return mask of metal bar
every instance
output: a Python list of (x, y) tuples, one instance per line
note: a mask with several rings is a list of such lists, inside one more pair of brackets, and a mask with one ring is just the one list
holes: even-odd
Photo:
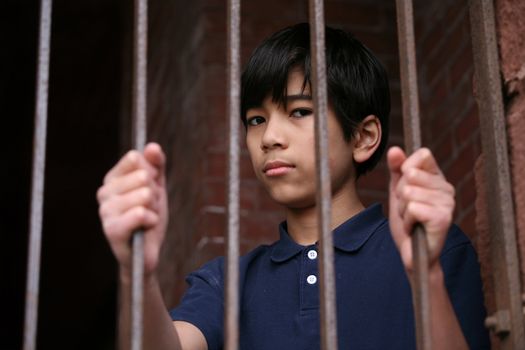
[[(408, 154), (412, 153), (421, 146), (420, 122), (415, 47), (412, 0), (396, 0), (398, 35), (400, 62), (400, 70), (402, 89), (403, 118), (405, 145)], [(414, 281), (412, 289), (416, 326), (416, 343), (419, 350), (431, 350), (431, 317), (428, 274), (428, 252), (426, 236), (423, 227), (419, 224), (414, 227), (412, 234), (412, 250), (414, 262)]]
[(239, 338), (239, 223), (239, 161), (240, 157), (239, 142), (240, 98), (240, 0), (227, 0), (227, 39), (228, 89), (229, 93), (228, 97), (227, 114), (229, 118), (229, 149), (228, 172), (228, 217), (226, 263), (226, 277), (225, 350), (237, 350)]
[(328, 158), (328, 136), (327, 117), (328, 113), (326, 73), (325, 40), (324, 9), (322, 0), (309, 0), (310, 40), (312, 63), (312, 89), (315, 114), (315, 139), (317, 174), (317, 183), (316, 202), (318, 206), (318, 214), (320, 238), (320, 263), (319, 270), (320, 284), (321, 328), (321, 343), (324, 350), (337, 350), (337, 319), (335, 293), (333, 243), (331, 227), (331, 183)]
[[(147, 0), (135, 0), (134, 7), (133, 80), (132, 101), (133, 135), (133, 143), (135, 149), (140, 150), (144, 148), (146, 140), (147, 82)], [(144, 233), (141, 229), (133, 234), (132, 243), (132, 291), (131, 314), (131, 346), (133, 350), (141, 350), (143, 337), (143, 298), (144, 256)]]
[(49, 68), (52, 10), (52, 0), (41, 0), (40, 21), (36, 89), (35, 124), (31, 201), (30, 222), (29, 255), (26, 288), (25, 321), (24, 330), (24, 350), (32, 350), (36, 348), (36, 340), (38, 315), (39, 281), (41, 253), (42, 227), (45, 166), (48, 100)]
[(490, 210), (487, 210), (490, 236), (491, 257), (496, 298), (497, 313), (486, 320), (487, 326), (491, 326), (501, 341), (501, 349), (525, 349), (525, 333), (521, 297), (518, 254), (517, 249), (516, 234), (507, 145), (507, 140), (496, 34), (493, 1), (469, 0), (475, 76), (475, 93), (479, 109), (482, 147), (484, 158), (484, 169), (487, 186), (486, 190), (487, 198), (490, 202)]

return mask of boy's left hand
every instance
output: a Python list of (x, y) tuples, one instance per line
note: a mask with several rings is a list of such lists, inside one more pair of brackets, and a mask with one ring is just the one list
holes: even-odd
[(387, 154), (387, 161), (390, 173), (389, 210), (389, 218), (392, 235), (399, 251), (406, 271), (411, 278), (413, 269), (411, 232), (415, 223), (422, 224), (426, 232), (429, 251), (429, 270), (440, 269), (439, 258), (442, 249), (452, 220), (455, 203), (455, 191), (453, 186), (446, 180), (430, 150), (426, 148), (419, 149), (408, 157), (400, 147), (392, 147)]

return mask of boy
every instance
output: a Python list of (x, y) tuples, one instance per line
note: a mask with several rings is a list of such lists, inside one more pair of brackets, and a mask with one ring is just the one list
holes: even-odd
[[(386, 147), (390, 104), (387, 78), (383, 67), (369, 50), (346, 32), (326, 28), (327, 77), (330, 109), (328, 115), (330, 169), (332, 192), (332, 225), (334, 236), (339, 348), (344, 349), (415, 349), (414, 320), (411, 295), (412, 265), (410, 230), (416, 221), (425, 227), (429, 245), (429, 264), (432, 316), (432, 341), (435, 349), (483, 349), (489, 347), (488, 335), (483, 325), (485, 315), (476, 255), (469, 241), (457, 227), (451, 225), (454, 203), (454, 189), (445, 179), (429, 150), (421, 149), (407, 157), (399, 147), (389, 149), (387, 160), (391, 176), (389, 222), (384, 218), (378, 204), (365, 209), (357, 195), (356, 184), (358, 177), (374, 167)], [(243, 349), (319, 349), (319, 302), (317, 276), (317, 223), (315, 193), (314, 125), (310, 80), (309, 30), (308, 24), (299, 24), (276, 33), (262, 44), (251, 57), (242, 79), (242, 116), (246, 129), (246, 142), (256, 175), (273, 199), (285, 207), (286, 221), (279, 226), (280, 239), (274, 244), (257, 248), (242, 258), (240, 264), (241, 312), (240, 342)], [(98, 194), (104, 230), (119, 264), (123, 306), (129, 302), (130, 270), (130, 235), (136, 227), (145, 227), (145, 274), (144, 341), (146, 349), (221, 349), (223, 341), (223, 258), (215, 259), (188, 277), (189, 288), (181, 304), (167, 316), (155, 272), (167, 221), (163, 153), (157, 144), (149, 144), (142, 154), (132, 150), (108, 173)], [(121, 307), (121, 340), (125, 346), (128, 338), (129, 310)]]

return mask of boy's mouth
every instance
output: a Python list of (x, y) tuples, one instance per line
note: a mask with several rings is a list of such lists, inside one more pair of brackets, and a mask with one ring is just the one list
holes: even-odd
[(286, 174), (292, 170), (295, 166), (287, 162), (280, 160), (273, 160), (275, 161), (270, 161), (266, 162), (263, 168), (263, 172), (268, 176), (278, 176)]

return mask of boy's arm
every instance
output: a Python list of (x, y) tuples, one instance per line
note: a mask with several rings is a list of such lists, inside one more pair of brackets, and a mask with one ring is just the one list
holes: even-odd
[[(178, 321), (173, 322), (166, 311), (166, 307), (163, 301), (158, 281), (156, 277), (152, 277), (149, 281), (145, 281), (143, 317), (144, 327), (143, 349), (174, 349), (207, 350), (207, 344), (203, 334), (198, 328), (191, 324), (186, 322)], [(125, 281), (121, 280), (120, 287), (119, 330), (119, 349), (130, 349), (131, 309), (131, 284), (129, 280)]]
[(128, 152), (106, 175), (103, 186), (98, 190), (99, 212), (104, 232), (119, 265), (120, 306), (119, 311), (119, 348), (130, 349), (131, 273), (131, 250), (130, 239), (133, 232), (138, 228), (142, 228), (144, 232), (144, 313), (143, 318), (144, 322), (143, 343), (145, 349), (207, 349), (207, 343), (201, 331), (191, 324), (183, 322), (172, 322), (165, 307), (156, 275), (160, 248), (164, 239), (167, 223), (167, 204), (164, 173), (165, 156), (158, 144), (148, 144), (142, 153), (135, 151)]
[(399, 147), (393, 147), (388, 151), (387, 160), (390, 171), (389, 216), (390, 226), (393, 238), (400, 253), (409, 281), (413, 285), (413, 276), (412, 243), (411, 232), (413, 225), (418, 222), (425, 228), (429, 251), (430, 306), (432, 311), (431, 325), (432, 329), (432, 343), (434, 349), (469, 349), (453, 308), (445, 285), (443, 271), (439, 259), (452, 220), (455, 203), (454, 197), (455, 193), (453, 186), (447, 182), (430, 151), (424, 148), (414, 152), (409, 158)]

